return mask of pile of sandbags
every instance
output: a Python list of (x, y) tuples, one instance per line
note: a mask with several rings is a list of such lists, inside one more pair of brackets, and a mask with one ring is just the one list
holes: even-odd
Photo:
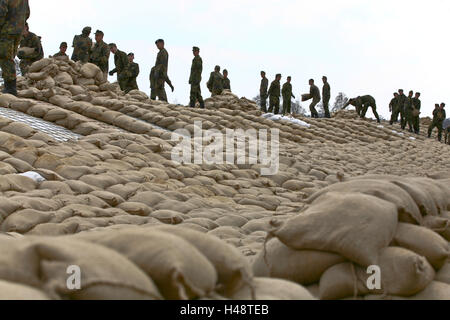
[[(390, 176), (363, 176), (340, 183), (336, 183), (312, 195), (307, 201), (310, 205), (296, 216), (284, 222), (273, 220), (269, 238), (264, 249), (255, 259), (253, 265), (255, 276), (278, 277), (293, 281), (303, 285), (319, 286), (317, 296), (321, 299), (341, 299), (367, 296), (371, 299), (388, 297), (434, 299), (450, 299), (449, 267), (450, 247), (450, 222), (448, 210), (450, 209), (450, 188), (447, 180), (435, 180), (424, 178), (406, 178)], [(374, 266), (381, 270), (380, 287), (375, 289), (369, 285)]]
[[(256, 103), (256, 102), (243, 98), (239, 99), (239, 97), (234, 94), (229, 90), (224, 90), (221, 95), (217, 95), (213, 97), (205, 99), (205, 107), (208, 109), (217, 109), (224, 108), (232, 110), (239, 110), (253, 114), (257, 114), (260, 109)], [(258, 113), (261, 114), (261, 112)]]

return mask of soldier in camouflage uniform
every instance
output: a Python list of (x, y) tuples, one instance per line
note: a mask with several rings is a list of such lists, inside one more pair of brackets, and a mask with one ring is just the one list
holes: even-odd
[(438, 128), (438, 139), (441, 143), (442, 139), (443, 127), (443, 123), (446, 118), (446, 113), (444, 109), (446, 104), (442, 103), (441, 105), (437, 104), (435, 104), (435, 108), (433, 112), (433, 119), (428, 129), (428, 138), (431, 138), (431, 135), (434, 128)]
[(279, 113), (281, 90), (281, 86), (280, 81), (282, 77), (282, 75), (281, 74), (277, 74), (275, 79), (271, 84), (268, 91), (269, 99), (269, 108), (268, 112), (271, 113), (277, 114)]
[(407, 99), (408, 98), (404, 95), (404, 91), (403, 89), (399, 89), (398, 92), (399, 93), (397, 101), (397, 106), (400, 114), (400, 118), (401, 128), (404, 129), (405, 129), (406, 125), (406, 118), (405, 103)]
[(60, 50), (59, 52), (54, 54), (53, 57), (68, 57), (68, 55), (66, 53), (68, 46), (67, 42), (62, 42), (60, 45)]
[(73, 51), (72, 57), (71, 59), (76, 62), (79, 61), (85, 63), (89, 62), (90, 58), (90, 52), (92, 48), (92, 40), (89, 36), (91, 32), (91, 27), (85, 27), (82, 31), (82, 35), (76, 35), (73, 40), (73, 46), (74, 50)]
[(16, 67), (14, 61), (26, 22), (30, 15), (28, 0), (0, 0), (0, 67), (2, 70), (2, 76), (4, 80), (4, 88), (3, 93), (7, 93), (17, 95), (16, 84)]
[(98, 66), (102, 70), (104, 77), (105, 81), (107, 80), (109, 65), (110, 49), (108, 45), (103, 41), (104, 33), (98, 29), (95, 34), (95, 38), (96, 42), (94, 46), (90, 52), (90, 62)]
[(393, 123), (397, 123), (398, 122), (398, 118), (400, 111), (398, 105), (398, 93), (395, 92), (393, 95), (394, 95), (394, 97), (390, 102), (389, 106), (389, 110), (391, 113), (390, 125), (393, 125)]
[(29, 31), (28, 24), (25, 24), (25, 28), (24, 28), (22, 40), (20, 42), (20, 48), (24, 47), (33, 48), (35, 52), (30, 55), (24, 56), (22, 52), (19, 51), (18, 59), (20, 59), (20, 63), (19, 65), (23, 76), (27, 74), (30, 65), (35, 62), (43, 58), (44, 56), (43, 50), (40, 38), (35, 34)]
[(139, 64), (135, 63), (134, 60), (134, 53), (129, 53), (128, 56), (129, 63), (128, 64), (124, 71), (124, 76), (127, 80), (125, 89), (125, 93), (127, 93), (133, 90), (139, 90), (137, 83), (137, 78), (139, 74), (140, 70), (139, 69)]
[(231, 92), (231, 87), (229, 78), (228, 77), (228, 72), (225, 68), (223, 71), (223, 89), (230, 90)]
[(405, 115), (404, 122), (402, 125), (402, 129), (405, 129), (407, 124), (408, 124), (409, 128), (409, 132), (413, 132), (413, 123), (412, 114), (413, 108), (412, 101), (414, 92), (412, 91), (410, 91), (408, 97), (407, 96), (405, 102), (404, 107), (404, 111)]
[(124, 91), (126, 90), (127, 81), (126, 74), (122, 72), (127, 68), (129, 62), (128, 57), (126, 53), (118, 49), (116, 44), (112, 42), (109, 46), (110, 50), (114, 55), (115, 68), (109, 72), (109, 75), (113, 76), (117, 71), (117, 79), (121, 90)]
[(378, 123), (381, 123), (380, 118), (376, 110), (376, 103), (375, 99), (371, 96), (370, 95), (366, 95), (364, 96), (360, 96), (356, 98), (350, 99), (344, 107), (345, 109), (348, 105), (352, 105), (356, 107), (356, 109), (360, 111), (360, 116), (363, 120), (364, 119), (366, 114), (369, 107), (371, 107), (374, 114), (376, 118)]
[(309, 95), (304, 95), (304, 96), (303, 100), (306, 101), (312, 99), (312, 102), (310, 106), (311, 116), (313, 118), (319, 118), (319, 115), (315, 107), (320, 101), (321, 100), (320, 91), (318, 87), (314, 84), (314, 80), (310, 78), (309, 83), (310, 87), (310, 91)]
[(201, 109), (205, 108), (204, 101), (201, 94), (201, 88), (200, 84), (202, 79), (202, 72), (203, 68), (202, 59), (199, 54), (200, 50), (198, 47), (193, 47), (193, 53), (194, 57), (192, 63), (189, 81), (190, 86), (191, 84), (190, 97), (190, 102), (189, 106), (194, 108), (197, 100), (198, 100)]
[(154, 42), (159, 50), (156, 60), (154, 68), (154, 83), (155, 87), (154, 90), (155, 98), (158, 97), (162, 101), (167, 101), (167, 97), (165, 89), (165, 82), (171, 87), (172, 92), (175, 90), (168, 76), (168, 63), (169, 55), (167, 51), (164, 47), (165, 44), (163, 39), (159, 39)]
[(207, 86), (212, 95), (212, 97), (221, 94), (223, 90), (223, 77), (221, 73), (220, 72), (220, 66), (215, 66), (214, 72), (211, 72), (210, 77), (207, 83)]
[(269, 82), (267, 78), (266, 77), (266, 73), (263, 71), (261, 71), (261, 78), (262, 78), (260, 86), (260, 93), (261, 105), (261, 109), (265, 114), (267, 111), (267, 104), (268, 92)]
[(420, 115), (421, 103), (420, 98), (419, 100), (421, 94), (417, 91), (414, 98), (412, 98), (412, 103), (411, 118), (414, 131), (415, 135), (420, 133)]
[(291, 75), (287, 77), (287, 82), (282, 86), (283, 106), (283, 115), (290, 114), (291, 112), (291, 98), (295, 98), (295, 97), (292, 93)]
[(326, 76), (322, 76), (324, 77), (322, 79), (324, 84), (323, 87), (322, 94), (323, 102), (323, 106), (325, 114), (325, 118), (331, 118), (330, 112), (329, 109), (329, 102), (331, 98), (331, 89)]

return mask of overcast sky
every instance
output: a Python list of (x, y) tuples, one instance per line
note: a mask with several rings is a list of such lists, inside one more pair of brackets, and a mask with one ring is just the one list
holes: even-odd
[[(169, 55), (169, 75), (175, 87), (174, 94), (167, 87), (169, 101), (187, 105), (189, 98), (188, 80), (192, 58), (192, 45), (199, 46), (204, 65), (202, 88), (203, 97), (210, 96), (205, 84), (215, 64), (228, 69), (232, 92), (251, 99), (259, 93), (260, 70), (265, 70), (270, 81), (276, 73), (283, 73), (282, 83), (288, 75), (293, 77), (292, 82), (295, 96), (308, 92), (308, 79), (313, 78), (321, 85), (321, 75), (327, 75), (332, 88), (332, 103), (339, 92), (345, 92), (349, 97), (370, 94), (376, 98), (380, 115), (388, 116), (388, 104), (394, 91), (400, 88), (422, 92), (423, 117), (430, 114), (436, 102), (450, 102), (449, 85), (446, 76), (450, 70), (450, 45), (448, 33), (450, 29), (450, 1), (446, 0), (307, 0), (230, 0), (226, 1), (204, 0), (169, 0), (159, 1), (137, 0), (84, 0), (72, 1), (50, 0), (30, 0), (31, 14), (29, 22), (31, 31), (42, 36), (45, 56), (56, 53), (61, 41), (68, 42), (70, 55), (73, 36), (80, 33), (83, 26), (91, 26), (93, 31), (99, 29), (105, 32), (105, 42), (115, 42), (121, 50), (135, 53), (135, 62), (140, 64), (139, 89), (149, 93), (149, 72), (155, 61), (157, 51), (154, 40), (164, 38)], [(109, 68), (113, 67), (112, 55)]]

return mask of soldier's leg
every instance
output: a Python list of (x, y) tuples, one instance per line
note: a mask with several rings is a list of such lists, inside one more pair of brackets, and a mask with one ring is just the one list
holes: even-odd
[(288, 103), (287, 99), (283, 97), (283, 103), (282, 110), (282, 114), (285, 115), (287, 111), (288, 107)]
[(193, 108), (195, 107), (195, 103), (197, 98), (196, 86), (195, 85), (191, 85), (190, 95), (190, 99), (189, 106)]
[(441, 121), (438, 125), (437, 123), (438, 133), (438, 139), (440, 143), (442, 140), (443, 124)]
[(287, 114), (291, 114), (291, 101), (289, 98), (287, 108)]
[(314, 99), (310, 106), (311, 117), (316, 118), (318, 118), (318, 113), (315, 107), (318, 103), (318, 101), (314, 101)]
[(428, 138), (431, 138), (432, 132), (434, 128), (436, 125), (437, 124), (433, 121), (429, 126), (428, 131)]
[(275, 106), (273, 97), (269, 97), (269, 106), (268, 113), (273, 113), (274, 106)]
[(276, 96), (275, 103), (275, 108), (274, 112), (275, 114), (279, 114), (280, 104), (280, 99), (277, 97)]
[(360, 116), (361, 118), (365, 118), (366, 114), (368, 110), (368, 106), (364, 105), (361, 107), (361, 111)]
[(410, 132), (413, 132), (413, 117), (411, 112), (408, 112), (407, 115), (407, 121), (408, 127)]
[(261, 97), (261, 110), (265, 113), (267, 113), (267, 97)]
[(167, 97), (166, 92), (164, 87), (163, 87), (158, 90), (158, 96), (160, 101), (168, 102)]
[(371, 107), (374, 115), (377, 120), (378, 123), (381, 123), (380, 119), (379, 114), (378, 115), (376, 108), (377, 110), (376, 105), (372, 106)]
[(156, 95), (157, 97), (156, 90), (153, 88), (151, 88), (150, 97), (151, 100), (156, 100)]
[(420, 118), (419, 116), (415, 116), (414, 119), (413, 124), (414, 128), (414, 132), (417, 134), (421, 133), (420, 132)]
[(330, 115), (329, 106), (329, 102), (325, 101), (323, 104), (325, 115), (326, 118), (330, 118), (331, 117)]

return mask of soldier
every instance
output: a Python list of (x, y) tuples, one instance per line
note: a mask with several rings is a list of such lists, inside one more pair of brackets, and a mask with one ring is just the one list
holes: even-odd
[(117, 79), (121, 90), (124, 91), (126, 90), (127, 80), (126, 75), (127, 74), (123, 73), (128, 65), (129, 61), (126, 53), (118, 49), (116, 44), (112, 42), (109, 46), (110, 50), (114, 55), (115, 68), (109, 72), (109, 75), (113, 76), (117, 71)]
[[(446, 113), (444, 109), (446, 104), (442, 103), (441, 105), (437, 104), (435, 104), (435, 108), (433, 112), (433, 119), (428, 129), (428, 138), (431, 138), (432, 131), (436, 126), (438, 129), (438, 139), (441, 143), (442, 139), (443, 125), (444, 121), (446, 118)], [(447, 143), (447, 136), (446, 134), (446, 139), (445, 143)]]
[(267, 78), (266, 77), (266, 73), (263, 71), (261, 71), (261, 78), (262, 78), (260, 86), (260, 93), (261, 105), (261, 109), (265, 114), (267, 111), (267, 106), (268, 90), (269, 82)]
[(410, 91), (408, 97), (407, 96), (405, 102), (404, 107), (404, 111), (405, 115), (403, 125), (402, 123), (402, 127), (403, 131), (405, 129), (407, 124), (408, 124), (409, 128), (409, 132), (413, 133), (413, 129), (412, 110), (413, 109), (412, 102), (414, 92), (412, 91)]
[(104, 33), (98, 29), (95, 33), (95, 38), (96, 42), (94, 46), (90, 52), (90, 62), (98, 66), (102, 70), (104, 77), (105, 81), (107, 80), (109, 67), (110, 47), (103, 41)]
[(226, 89), (231, 91), (230, 81), (228, 77), (228, 72), (225, 68), (223, 71), (223, 87), (224, 91)]
[(277, 74), (275, 80), (272, 82), (268, 91), (269, 99), (269, 108), (268, 112), (271, 113), (277, 114), (279, 113), (281, 90), (280, 79), (281, 81), (282, 76), (281, 74)]
[(406, 125), (406, 120), (405, 103), (407, 99), (408, 98), (404, 95), (404, 91), (403, 89), (399, 89), (398, 91), (399, 95), (398, 96), (397, 105), (400, 115), (400, 120), (401, 128), (404, 129), (405, 129)]
[(329, 108), (329, 102), (331, 98), (331, 89), (326, 76), (322, 76), (324, 77), (322, 79), (324, 84), (322, 92), (323, 102), (323, 106), (326, 118), (331, 118)]
[(66, 53), (68, 46), (67, 42), (62, 42), (59, 47), (60, 51), (53, 55), (53, 57), (68, 57), (68, 55)]
[(33, 53), (25, 56), (24, 53), (19, 50), (18, 58), (21, 60), (19, 65), (23, 76), (27, 74), (29, 67), (32, 63), (41, 59), (44, 57), (43, 51), (40, 38), (35, 34), (29, 31), (29, 27), (26, 22), (23, 32), (23, 37), (20, 43), (20, 48), (26, 47), (35, 49)]
[(175, 90), (168, 76), (168, 63), (169, 55), (166, 49), (164, 48), (165, 44), (163, 39), (159, 39), (154, 42), (159, 50), (156, 60), (154, 70), (153, 69), (154, 75), (154, 90), (155, 98), (158, 97), (162, 101), (167, 101), (167, 97), (165, 89), (165, 82), (171, 87), (172, 92)]
[(310, 88), (310, 93), (303, 96), (302, 100), (305, 101), (312, 99), (312, 102), (310, 106), (311, 116), (313, 118), (319, 118), (319, 115), (315, 107), (320, 101), (321, 99), (319, 88), (314, 84), (314, 80), (310, 78), (309, 82)]
[(16, 0), (14, 1), (0, 0), (0, 67), (2, 71), (2, 76), (4, 80), (4, 88), (3, 93), (8, 93), (17, 96), (16, 83), (16, 66), (14, 61), (23, 32), (25, 28), (25, 24), (30, 15), (30, 12), (28, 0)]
[(284, 83), (282, 88), (283, 104), (283, 115), (290, 114), (291, 112), (291, 100), (292, 96), (295, 100), (295, 96), (292, 93), (292, 87), (291, 80), (291, 76), (289, 76), (287, 77), (287, 81), (285, 84)]
[(139, 74), (140, 70), (139, 69), (139, 64), (135, 63), (134, 60), (134, 53), (129, 53), (128, 56), (128, 60), (129, 62), (123, 73), (124, 73), (124, 78), (126, 82), (125, 88), (124, 92), (127, 93), (133, 90), (139, 90), (137, 83), (137, 78)]
[(92, 40), (89, 36), (91, 32), (91, 27), (84, 27), (81, 35), (76, 35), (73, 40), (73, 44), (72, 47), (74, 48), (73, 53), (71, 59), (76, 62), (79, 61), (86, 63), (90, 61), (89, 57), (92, 46)]
[(416, 91), (414, 99), (413, 97), (412, 100), (411, 119), (415, 135), (420, 133), (420, 115), (421, 103), (420, 98), (419, 100), (421, 93), (417, 92)]
[(200, 84), (202, 79), (202, 72), (203, 68), (202, 59), (199, 54), (200, 50), (198, 47), (193, 47), (193, 53), (194, 57), (192, 63), (189, 81), (190, 86), (191, 84), (190, 97), (190, 107), (194, 108), (197, 99), (200, 105), (200, 108), (205, 109), (204, 101), (201, 94), (201, 88)]
[(370, 106), (376, 118), (378, 123), (381, 123), (379, 116), (376, 110), (376, 103), (375, 99), (371, 96), (370, 95), (366, 95), (364, 96), (359, 96), (356, 98), (350, 99), (344, 107), (345, 109), (348, 105), (352, 105), (356, 107), (358, 113), (362, 119), (364, 119), (367, 111)]
[(216, 65), (214, 71), (215, 72), (211, 72), (210, 77), (207, 83), (207, 86), (212, 95), (211, 94), (212, 97), (218, 95), (220, 95), (223, 91), (223, 77), (221, 73), (220, 72), (220, 66)]
[(393, 125), (393, 123), (397, 123), (398, 122), (398, 118), (400, 111), (400, 110), (398, 107), (398, 96), (399, 96), (397, 92), (393, 93), (394, 97), (391, 101), (389, 105), (389, 110), (392, 114), (391, 116), (390, 125)]

